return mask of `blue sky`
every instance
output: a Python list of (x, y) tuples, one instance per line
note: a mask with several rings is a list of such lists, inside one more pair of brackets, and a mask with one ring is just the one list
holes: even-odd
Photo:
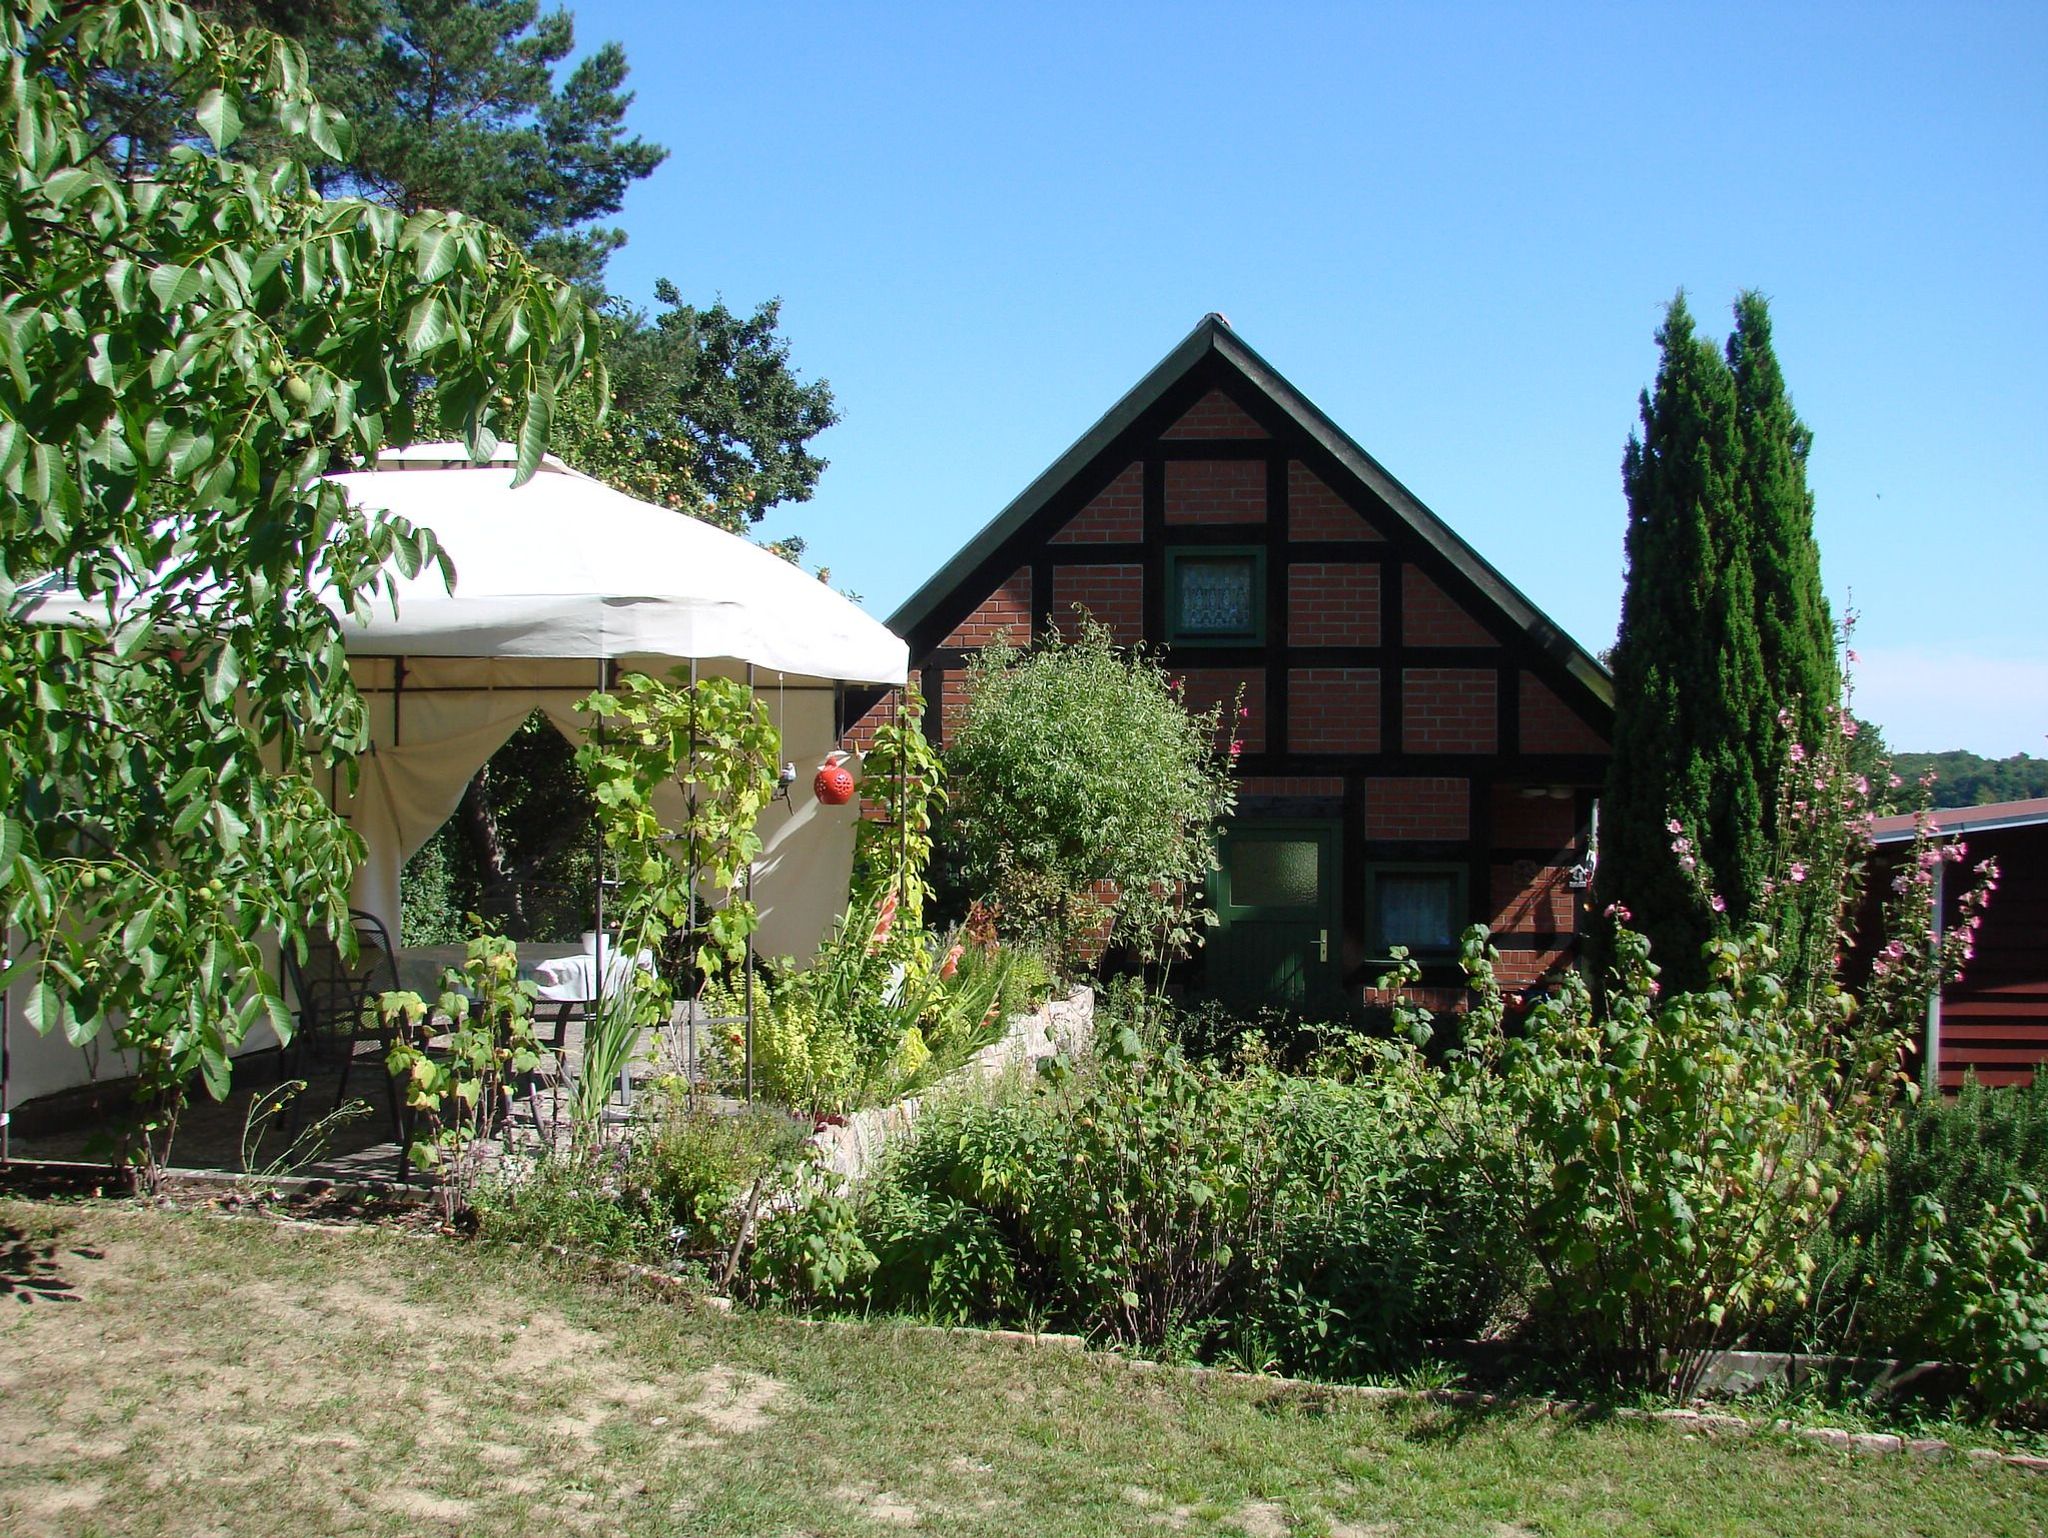
[(1742, 287), (1771, 297), (1781, 363), (1816, 441), (1811, 466), (1829, 595), (1861, 612), (1859, 705), (1900, 748), (2048, 753), (2048, 7), (1932, 6), (709, 6), (570, 0), (582, 46), (616, 38), (632, 62), (633, 128), (674, 152), (627, 200), (613, 286), (641, 300), (666, 275), (692, 299), (746, 306), (779, 294), (796, 367), (831, 381), (845, 420), (820, 441), (832, 464), (811, 504), (771, 511), (763, 534), (803, 534), (815, 559), (883, 617), (1213, 309), (1588, 648), (1612, 641), (1622, 579), (1621, 451), (1657, 359), (1651, 333), (1677, 287), (1717, 338)]

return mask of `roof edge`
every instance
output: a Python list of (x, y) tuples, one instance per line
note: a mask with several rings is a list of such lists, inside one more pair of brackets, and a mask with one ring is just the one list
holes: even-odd
[(1115, 404), (902, 603), (886, 622), (892, 631), (906, 638), (1001, 542), (1017, 530), (1206, 354), (1218, 352), (1298, 423), (1327, 452), (1371, 488), (1600, 702), (1613, 708), (1613, 679), (1599, 660), (1559, 626), (1241, 337), (1220, 313), (1210, 312)]

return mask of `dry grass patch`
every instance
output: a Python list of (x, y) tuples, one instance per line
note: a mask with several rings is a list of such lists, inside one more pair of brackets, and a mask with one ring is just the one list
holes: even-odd
[(1562, 1424), (1525, 1415), (1358, 1403), (1228, 1379), (1145, 1372), (1096, 1356), (886, 1326), (806, 1328), (773, 1317), (716, 1315), (532, 1252), (102, 1206), (0, 1205), (0, 1521), (11, 1535), (257, 1533), (513, 1535), (547, 1533), (870, 1535), (916, 1530), (975, 1535), (1232, 1534), (1354, 1538), (1440, 1533), (2029, 1534), (2048, 1526), (2048, 1481), (2015, 1470), (1863, 1459), (1764, 1441), (1720, 1442), (1645, 1423)]

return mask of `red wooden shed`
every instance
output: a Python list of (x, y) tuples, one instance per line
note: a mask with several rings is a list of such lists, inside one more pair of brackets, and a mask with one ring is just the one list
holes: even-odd
[[(2027, 1084), (2048, 1056), (2048, 797), (1935, 811), (1932, 815), (1939, 834), (1965, 844), (1965, 863), (1936, 866), (1939, 923), (1945, 932), (1957, 922), (1960, 897), (1973, 878), (1968, 872), (1982, 859), (1995, 859), (1999, 867), (1999, 884), (1986, 910), (1963, 976), (1930, 1001), (1921, 1060), (1935, 1065), (1934, 1079), (1942, 1089), (1955, 1089), (1969, 1072), (1988, 1085)], [(1872, 828), (1879, 855), (1870, 888), (1882, 894), (1889, 879), (1885, 868), (1910, 848), (1916, 828), (1913, 816), (1880, 818)]]

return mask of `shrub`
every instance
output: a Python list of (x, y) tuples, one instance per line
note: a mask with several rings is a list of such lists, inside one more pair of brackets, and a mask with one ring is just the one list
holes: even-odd
[(1219, 712), (1188, 714), (1164, 671), (1144, 656), (1113, 647), (1105, 630), (1084, 617), (1076, 640), (1053, 636), (1022, 653), (1000, 643), (983, 649), (968, 667), (965, 705), (945, 758), (952, 801), (945, 834), (968, 889), (998, 898), (1005, 935), (1046, 950), (1064, 972), (1084, 968), (1106, 913), (1110, 939), (1148, 957), (1176, 954), (1196, 942), (1209, 916), (1197, 897), (1215, 862), (1215, 826), (1235, 805), (1228, 756), (1215, 751)]
[[(855, 901), (809, 967), (799, 970), (787, 963), (757, 977), (755, 989), (755, 1067), (758, 1086), (767, 1096), (812, 1115), (833, 1114), (901, 1096), (949, 1071), (998, 1034), (1009, 1009), (1036, 1004), (1044, 971), (1020, 952), (976, 945), (951, 935), (936, 939), (897, 924), (896, 898), (872, 895)], [(717, 1013), (741, 1014), (746, 1002), (739, 986), (729, 977), (706, 987), (705, 1003)]]
[(502, 1170), (481, 1184), (474, 1198), (482, 1232), (491, 1237), (562, 1245), (661, 1266), (695, 1266), (715, 1274), (732, 1251), (757, 1185), (772, 1185), (797, 1156), (802, 1130), (777, 1111), (761, 1106), (736, 1115), (713, 1109), (668, 1081), (656, 1081), (644, 1095), (628, 1136), (614, 1143), (545, 1155), (527, 1170)]
[[(865, 1194), (861, 1228), (878, 1263), (867, 1295), (874, 1304), (956, 1320), (1051, 1321), (1130, 1345), (1345, 1376), (1412, 1359), (1428, 1338), (1466, 1334), (1483, 1324), (1510, 1278), (1485, 1189), (1456, 1163), (1460, 1145), (1444, 1134), (1439, 1082), (1406, 1047), (1374, 1046), (1353, 1083), (1290, 1077), (1255, 1068), (1236, 1077), (1148, 1041), (1142, 1028), (1110, 1018), (1100, 1061), (933, 1106)], [(1127, 1019), (1133, 1000), (1115, 999)]]
[(1888, 1356), (1953, 1357), (1956, 1351), (1926, 1282), (1918, 1215), (1929, 1201), (1940, 1206), (1954, 1234), (1966, 1233), (2010, 1188), (2021, 1184), (2048, 1191), (2048, 1082), (1992, 1089), (1970, 1079), (1954, 1097), (1929, 1095), (1902, 1108), (1886, 1140), (1887, 1156), (1881, 1168), (1853, 1184), (1814, 1253), (1819, 1264), (1814, 1305), (1777, 1331), (1778, 1343), (1806, 1348)]
[(1530, 1011), (1524, 1036), (1509, 1038), (1483, 927), (1464, 936), (1463, 960), (1475, 993), (1452, 1078), (1476, 1110), (1464, 1126), (1472, 1166), (1506, 1209), (1539, 1272), (1532, 1325), (1552, 1346), (1583, 1347), (1605, 1369), (1690, 1397), (1711, 1353), (1735, 1342), (1778, 1310), (1808, 1300), (1815, 1238), (1850, 1180), (1877, 1167), (1899, 1081), (1900, 1040), (1893, 1031), (1857, 1029), (1848, 997), (1828, 989), (1813, 1008), (1796, 1003), (1771, 968), (1776, 956), (1760, 934), (1708, 946), (1715, 989), (1660, 999), (1646, 939), (1622, 927), (1615, 934), (1618, 965), (1599, 1006), (1576, 973)]
[(2048, 1204), (2030, 1183), (2009, 1185), (1995, 1201), (1982, 1202), (1972, 1222), (1951, 1231), (1948, 1214), (1938, 1202), (1923, 1198), (1920, 1215), (1927, 1269), (1923, 1279), (1928, 1284), (1954, 1360), (1968, 1364), (1972, 1385), (1987, 1409), (2001, 1418), (2040, 1420), (2048, 1410)]

